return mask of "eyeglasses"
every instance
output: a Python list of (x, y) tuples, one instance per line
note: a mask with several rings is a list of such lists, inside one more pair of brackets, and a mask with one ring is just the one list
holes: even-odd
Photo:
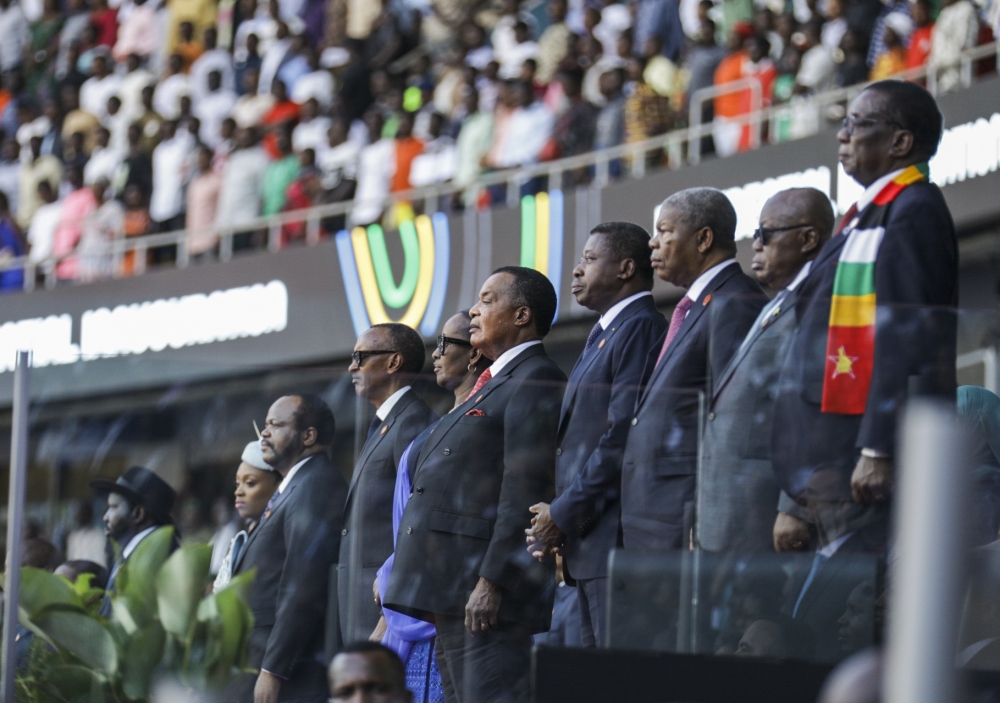
[(772, 237), (776, 233), (811, 226), (811, 225), (806, 223), (796, 225), (772, 228), (766, 228), (760, 227), (755, 230), (753, 234), (753, 241), (760, 241), (763, 246), (768, 245)]
[(891, 125), (902, 128), (902, 125), (895, 121), (872, 119), (873, 118), (856, 117), (850, 114), (841, 121), (841, 129), (849, 136), (853, 136), (858, 127), (870, 127), (880, 124)]
[(443, 355), (446, 351), (448, 345), (453, 345), (471, 348), (472, 346), (471, 342), (461, 339), (439, 335), (437, 338), (437, 349)]
[(351, 357), (355, 366), (361, 367), (366, 359), (372, 356), (397, 353), (393, 350), (369, 350), (365, 351), (354, 351)]

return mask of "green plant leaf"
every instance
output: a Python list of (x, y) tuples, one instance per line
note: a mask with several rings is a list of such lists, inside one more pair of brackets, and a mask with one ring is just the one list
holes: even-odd
[(31, 616), (52, 605), (62, 605), (83, 608), (83, 602), (68, 580), (43, 570), (24, 566), (21, 570), (21, 585), (19, 601), (19, 606)]
[(148, 624), (157, 614), (156, 577), (169, 557), (173, 538), (174, 531), (172, 527), (161, 527), (142, 539), (121, 568), (117, 576), (114, 596), (123, 597), (136, 628), (140, 628)]
[(219, 653), (213, 669), (213, 684), (221, 687), (228, 683), (237, 671), (244, 668), (248, 653), (249, 638), (253, 625), (253, 617), (249, 606), (239, 595), (236, 590), (224, 589), (215, 595), (221, 628), (218, 632), (219, 644)]
[(48, 671), (44, 680), (37, 683), (38, 703), (107, 703), (112, 700), (107, 680), (95, 671), (79, 665), (59, 665)]
[(148, 697), (152, 678), (163, 657), (166, 635), (161, 625), (155, 621), (137, 631), (130, 639), (128, 645), (124, 648), (121, 666), (121, 675), (123, 691), (130, 698), (144, 700)]
[(114, 640), (109, 632), (101, 622), (83, 613), (65, 610), (49, 609), (32, 619), (37, 626), (57, 648), (70, 654), (87, 666), (112, 679), (117, 674), (118, 664), (118, 653)]
[(179, 637), (186, 638), (196, 614), (208, 574), (212, 548), (208, 545), (195, 545), (180, 548), (166, 561), (156, 579), (156, 594), (160, 621), (166, 631)]
[(247, 600), (249, 596), (250, 590), (256, 575), (256, 566), (247, 572), (241, 573), (231, 579), (222, 591), (234, 591), (242, 600)]

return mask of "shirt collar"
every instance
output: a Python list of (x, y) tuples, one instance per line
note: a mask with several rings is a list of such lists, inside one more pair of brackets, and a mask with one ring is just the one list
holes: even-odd
[(703, 292), (711, 282), (722, 270), (731, 265), (736, 263), (736, 259), (727, 259), (704, 272), (695, 280), (689, 288), (686, 295), (693, 301), (697, 302)]
[(315, 455), (310, 455), (293, 466), (282, 480), (277, 489), (278, 493), (283, 493), (299, 469)]
[(408, 385), (394, 392), (376, 411), (376, 415), (382, 422), (386, 419), (395, 405), (406, 392), (412, 387)]
[(153, 526), (148, 528), (147, 528), (134, 536), (123, 549), (122, 554), (123, 560), (128, 558), (129, 556), (143, 539), (159, 526)]
[(888, 184), (905, 170), (905, 169), (899, 169), (885, 175), (878, 179), (867, 188), (864, 191), (857, 201), (857, 206), (858, 212), (863, 211), (866, 207), (872, 203), (875, 198), (881, 191)]
[(614, 305), (599, 319), (602, 329), (607, 329), (624, 309), (633, 302), (643, 297), (652, 296), (652, 292), (644, 291), (628, 297), (620, 301)]
[(786, 288), (787, 291), (793, 291), (806, 277), (811, 269), (813, 261), (811, 260), (806, 262), (792, 281), (788, 285)]
[(496, 378), (502, 372), (503, 368), (507, 365), (523, 351), (532, 346), (541, 344), (541, 340), (534, 340), (518, 345), (502, 353), (493, 363), (490, 367), (491, 377)]

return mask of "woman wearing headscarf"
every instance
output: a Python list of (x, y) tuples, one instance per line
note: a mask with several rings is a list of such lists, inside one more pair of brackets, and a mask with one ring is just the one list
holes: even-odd
[[(414, 703), (444, 703), (444, 693), (434, 653), (436, 630), (433, 624), (404, 615), (386, 608), (371, 638), (394, 650), (405, 664), (407, 688), (414, 694)], [(433, 354), (433, 368), (439, 386), (454, 392), (456, 408), (467, 398), (479, 377), (493, 362), (472, 347), (470, 340), (470, 317), (466, 309), (447, 320), (438, 339), (438, 345)], [(397, 473), (393, 507), (393, 529), (394, 539), (412, 489), (411, 470), (436, 423), (415, 438), (403, 453)], [(394, 557), (391, 554), (379, 571), (374, 586), (376, 602), (380, 604), (389, 583)]]

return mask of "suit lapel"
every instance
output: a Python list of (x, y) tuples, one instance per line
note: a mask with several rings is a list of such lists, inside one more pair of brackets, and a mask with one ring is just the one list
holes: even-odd
[(234, 573), (241, 564), (251, 545), (259, 534), (263, 531), (265, 524), (274, 519), (279, 509), (288, 501), (289, 497), (296, 488), (298, 480), (301, 476), (303, 472), (307, 470), (312, 462), (311, 459), (301, 466), (292, 481), (281, 494), (276, 494), (271, 505), (270, 511), (266, 511), (253, 531), (249, 535), (241, 551), (233, 568)]
[(401, 413), (414, 400), (415, 396), (411, 390), (407, 392), (398, 400), (382, 423), (379, 431), (366, 442), (356, 465), (356, 469), (352, 475), (346, 503), (349, 503), (356, 485), (370, 456), (385, 439)]

